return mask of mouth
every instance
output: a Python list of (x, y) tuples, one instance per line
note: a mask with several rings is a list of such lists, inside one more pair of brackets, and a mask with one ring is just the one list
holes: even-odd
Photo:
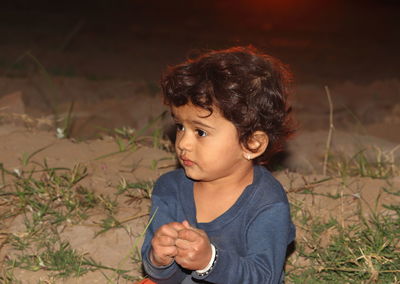
[(180, 159), (183, 166), (190, 166), (194, 165), (194, 162), (190, 160), (183, 156), (180, 156), (179, 159)]

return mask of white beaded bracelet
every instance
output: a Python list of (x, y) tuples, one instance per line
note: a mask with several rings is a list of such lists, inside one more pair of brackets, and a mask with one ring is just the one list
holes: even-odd
[(196, 270), (196, 273), (201, 277), (208, 275), (211, 271), (215, 265), (218, 257), (218, 252), (214, 245), (212, 244), (211, 243), (212, 255), (211, 259), (209, 263), (204, 269), (200, 270)]

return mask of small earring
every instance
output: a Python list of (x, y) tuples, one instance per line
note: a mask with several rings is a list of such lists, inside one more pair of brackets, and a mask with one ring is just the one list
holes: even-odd
[(251, 154), (247, 153), (246, 152), (245, 157), (247, 160), (251, 160)]

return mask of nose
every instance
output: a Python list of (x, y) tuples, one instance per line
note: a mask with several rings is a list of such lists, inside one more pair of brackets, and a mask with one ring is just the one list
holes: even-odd
[(177, 132), (175, 145), (177, 150), (178, 150), (181, 152), (186, 152), (191, 150), (192, 146), (190, 135), (187, 131), (180, 131), (182, 132)]

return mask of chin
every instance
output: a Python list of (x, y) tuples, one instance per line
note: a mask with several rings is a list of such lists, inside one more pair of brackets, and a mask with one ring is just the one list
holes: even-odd
[(197, 181), (200, 179), (194, 175), (189, 174), (186, 170), (185, 172), (186, 176), (190, 179), (195, 180), (193, 181)]
[(201, 179), (200, 175), (193, 172), (193, 170), (183, 167), (184, 170), (187, 177), (195, 181), (197, 181), (201, 180)]

